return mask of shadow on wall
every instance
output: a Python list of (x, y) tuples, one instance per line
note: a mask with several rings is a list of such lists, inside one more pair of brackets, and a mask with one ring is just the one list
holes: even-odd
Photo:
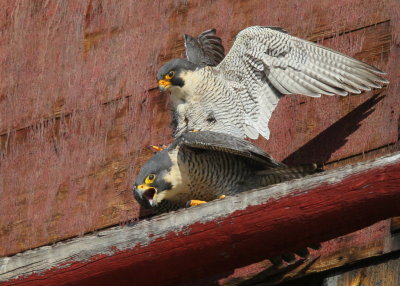
[(375, 111), (374, 106), (386, 96), (380, 92), (372, 97), (345, 116), (329, 127), (307, 143), (284, 159), (283, 162), (288, 165), (294, 165), (312, 163), (317, 163), (318, 165), (322, 165), (326, 163), (334, 152), (343, 146), (344, 146), (347, 141), (347, 137), (353, 133), (361, 126), (361, 122)]

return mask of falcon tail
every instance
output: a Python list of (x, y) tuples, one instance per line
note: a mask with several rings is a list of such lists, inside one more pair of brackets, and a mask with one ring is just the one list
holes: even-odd
[(294, 179), (303, 177), (309, 175), (322, 171), (322, 170), (318, 168), (316, 164), (308, 164), (310, 165), (305, 165), (293, 167), (285, 167), (269, 169), (260, 171), (256, 174), (261, 180), (261, 185), (265, 186), (282, 182)]

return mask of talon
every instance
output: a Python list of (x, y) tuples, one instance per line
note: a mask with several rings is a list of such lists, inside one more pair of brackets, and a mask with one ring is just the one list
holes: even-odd
[(158, 152), (162, 151), (163, 150), (168, 146), (164, 145), (151, 145), (150, 147), (153, 151)]
[(194, 130), (190, 130), (189, 132), (199, 132), (201, 130), (196, 129), (192, 129)]
[(224, 199), (226, 196), (225, 195), (221, 195), (218, 199)]
[(188, 201), (186, 205), (188, 206), (186, 207), (190, 207), (200, 205), (208, 202), (204, 201), (198, 200), (191, 200), (189, 201)]

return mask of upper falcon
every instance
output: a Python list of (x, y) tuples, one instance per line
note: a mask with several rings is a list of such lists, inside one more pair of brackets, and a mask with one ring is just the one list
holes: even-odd
[(290, 35), (281, 28), (255, 26), (246, 28), (239, 33), (229, 53), (224, 57), (224, 50), (220, 39), (215, 34), (215, 30), (208, 30), (196, 38), (185, 35), (185, 43), (187, 59), (175, 59), (162, 66), (157, 75), (158, 84), (161, 90), (170, 90), (175, 119), (177, 123), (176, 137), (189, 130), (206, 130), (230, 134), (242, 138), (257, 138), (259, 134), (268, 139), (269, 135), (268, 122), (280, 98), (286, 94), (301, 94), (318, 98), (321, 94), (332, 95), (336, 94), (344, 96), (353, 93), (357, 94), (376, 88), (380, 88), (389, 81), (381, 77), (384, 72), (368, 64), (312, 42), (306, 41)]

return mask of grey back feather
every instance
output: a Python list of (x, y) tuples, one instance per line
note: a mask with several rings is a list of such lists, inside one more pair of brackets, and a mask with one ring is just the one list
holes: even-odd
[(199, 132), (189, 132), (185, 133), (174, 142), (169, 148), (173, 149), (178, 145), (183, 145), (192, 148), (206, 150), (211, 150), (229, 153), (234, 155), (251, 159), (260, 163), (266, 167), (273, 168), (279, 168), (277, 167), (285, 168), (286, 165), (277, 161), (264, 151), (252, 143), (243, 139), (227, 134), (208, 131), (201, 131)]

